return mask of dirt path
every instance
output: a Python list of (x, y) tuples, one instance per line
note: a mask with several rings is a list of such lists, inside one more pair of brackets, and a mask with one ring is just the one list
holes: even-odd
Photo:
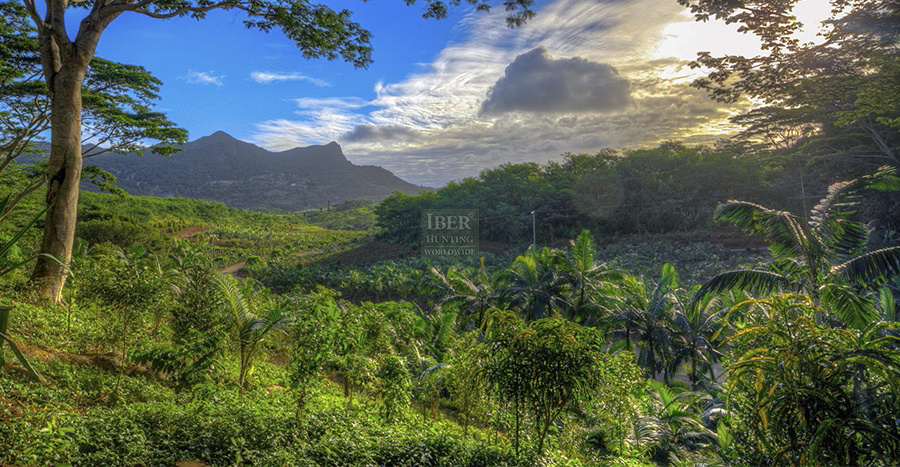
[(203, 233), (209, 230), (205, 227), (197, 226), (191, 226), (169, 235), (176, 238), (188, 239), (192, 238), (198, 234)]

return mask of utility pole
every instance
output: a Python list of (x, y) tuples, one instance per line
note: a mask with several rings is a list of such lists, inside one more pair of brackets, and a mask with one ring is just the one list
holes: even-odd
[(534, 211), (531, 211), (532, 216), (533, 232), (533, 241), (532, 246), (536, 248), (536, 224), (535, 215), (536, 211), (532, 210)]

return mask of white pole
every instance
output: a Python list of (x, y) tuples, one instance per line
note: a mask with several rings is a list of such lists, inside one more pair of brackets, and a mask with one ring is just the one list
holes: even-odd
[(537, 211), (531, 211), (533, 223), (533, 241), (532, 246), (536, 247), (536, 227), (535, 212)]

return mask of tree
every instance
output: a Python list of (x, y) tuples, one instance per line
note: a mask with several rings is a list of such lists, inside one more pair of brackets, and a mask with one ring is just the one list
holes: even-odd
[(271, 333), (289, 328), (293, 324), (294, 320), (284, 303), (273, 304), (267, 307), (263, 314), (257, 315), (253, 309), (254, 282), (248, 278), (245, 284), (241, 284), (233, 277), (229, 275), (222, 275), (217, 277), (217, 283), (227, 308), (232, 318), (233, 332), (237, 340), (240, 359), (239, 366), (239, 386), (242, 393), (246, 389), (252, 367), (253, 360), (258, 344)]
[(670, 373), (676, 373), (679, 367), (689, 361), (691, 368), (689, 376), (692, 387), (696, 388), (700, 378), (704, 371), (708, 371), (710, 381), (715, 382), (714, 364), (722, 355), (718, 350), (721, 346), (719, 335), (721, 315), (732, 303), (719, 297), (710, 296), (697, 306), (676, 309), (672, 323), (672, 335), (671, 356), (668, 367)]
[[(169, 144), (185, 142), (188, 132), (177, 127), (162, 113), (152, 111), (152, 103), (159, 98), (158, 93), (161, 82), (142, 67), (117, 63), (94, 56), (86, 73), (83, 89), (84, 101), (83, 123), (87, 130), (81, 139), (81, 144), (94, 143), (82, 156), (89, 157), (110, 151), (127, 152), (139, 150), (141, 141), (148, 139), (160, 141), (153, 149), (156, 153), (169, 155), (177, 149)], [(34, 27), (30, 25), (28, 11), (23, 5), (9, 1), (0, 2), (0, 38), (3, 44), (0, 48), (0, 172), (23, 155), (43, 155), (33, 144), (50, 126), (50, 102), (46, 85), (41, 78), (39, 46)], [(28, 181), (0, 213), (0, 217), (7, 215), (25, 197), (42, 187), (47, 181), (43, 165), (37, 163)], [(82, 178), (94, 178), (100, 188), (111, 189), (114, 176), (95, 168), (87, 168)]]
[(888, 333), (896, 328), (896, 323), (876, 322), (863, 329), (836, 329), (818, 325), (813, 317), (820, 310), (808, 296), (786, 294), (765, 299), (750, 300), (736, 306), (747, 313), (746, 325), (730, 339), (737, 357), (727, 367), (728, 406), (738, 422), (732, 425), (743, 433), (735, 437), (743, 457), (741, 464), (770, 465), (889, 465), (900, 456), (900, 434), (895, 423), (900, 414), (900, 355), (897, 337)]
[(638, 352), (638, 364), (647, 370), (649, 378), (657, 378), (660, 372), (664, 372), (664, 379), (669, 380), (669, 367), (666, 363), (669, 354), (670, 344), (673, 335), (672, 322), (675, 311), (684, 309), (679, 294), (677, 272), (672, 264), (664, 264), (660, 279), (652, 288), (643, 280), (633, 276), (626, 276), (623, 283), (623, 302), (618, 312), (618, 328), (611, 332), (625, 340), (630, 351), (632, 336), (636, 334), (638, 342), (641, 346)]
[(583, 230), (575, 240), (571, 241), (572, 248), (567, 259), (567, 279), (572, 289), (571, 295), (568, 301), (572, 306), (571, 318), (585, 324), (595, 324), (609, 310), (611, 305), (617, 302), (618, 287), (614, 282), (622, 279), (623, 274), (602, 264), (596, 264), (594, 260), (596, 247), (594, 239), (589, 230)]
[(632, 388), (630, 378), (616, 379), (617, 366), (625, 364), (612, 355), (604, 352), (600, 332), (560, 318), (546, 318), (534, 321), (526, 325), (518, 318), (508, 317), (499, 324), (491, 341), (484, 372), (488, 380), (494, 384), (503, 398), (514, 401), (516, 413), (516, 426), (515, 449), (519, 453), (519, 407), (526, 407), (534, 418), (538, 455), (542, 454), (546, 438), (551, 426), (562, 421), (565, 414), (576, 407), (587, 407), (600, 386), (619, 389), (620, 393)]
[(566, 283), (563, 278), (561, 272), (565, 262), (562, 252), (545, 247), (539, 250), (535, 247), (531, 247), (524, 255), (517, 257), (515, 262), (508, 271), (509, 287), (500, 295), (503, 299), (508, 301), (512, 306), (521, 307), (529, 319), (538, 319), (553, 316), (554, 307), (566, 309), (570, 308), (570, 304), (565, 300), (565, 293)]
[[(200, 20), (213, 9), (240, 10), (246, 14), (245, 26), (268, 32), (277, 28), (294, 41), (305, 57), (335, 59), (340, 57), (358, 67), (364, 67), (371, 62), (370, 32), (351, 20), (351, 11), (336, 11), (327, 6), (300, 0), (89, 0), (72, 4), (67, 0), (46, 0), (43, 17), (35, 0), (22, 0), (37, 29), (41, 69), (50, 99), (51, 150), (47, 175), (49, 182), (46, 200), (49, 206), (40, 250), (67, 262), (71, 257), (75, 231), (76, 213), (83, 159), (81, 144), (83, 100), (82, 88), (99, 40), (108, 26), (122, 14), (139, 14), (158, 19), (188, 16)], [(40, 282), (42, 297), (59, 301), (66, 277), (65, 266), (40, 259), (33, 274), (33, 280)], [(504, 3), (508, 11), (507, 24), (514, 27), (523, 24), (535, 14), (530, 8), (534, 0), (511, 0)], [(461, 0), (427, 0), (425, 17), (442, 18), (448, 15), (448, 5), (459, 5)], [(75, 8), (87, 10), (80, 21), (78, 30), (73, 37), (67, 30), (67, 15)], [(488, 0), (464, 0), (482, 10), (489, 10)]]
[[(309, 386), (313, 380), (324, 367), (333, 352), (336, 338), (339, 317), (341, 312), (336, 293), (319, 285), (315, 293), (303, 296), (296, 300), (297, 304), (293, 312), (296, 318), (292, 332), (293, 342), (293, 353), (290, 368), (290, 382), (297, 396), (298, 413), (303, 410), (308, 398)], [(293, 300), (294, 296), (287, 299)]]
[(472, 279), (467, 276), (455, 266), (450, 266), (445, 275), (435, 268), (431, 266), (431, 272), (438, 280), (445, 290), (447, 296), (440, 302), (440, 306), (456, 309), (461, 311), (462, 328), (479, 327), (486, 325), (487, 312), (499, 299), (500, 291), (504, 287), (502, 274), (491, 276), (485, 271), (483, 257), (480, 267)]
[(792, 13), (799, 0), (761, 0), (757, 1), (731, 0), (677, 0), (689, 8), (699, 22), (714, 18), (741, 25), (738, 30), (760, 38), (763, 54), (752, 57), (734, 56), (714, 57), (708, 52), (700, 52), (692, 67), (703, 67), (710, 70), (707, 76), (694, 81), (693, 86), (709, 91), (712, 98), (724, 102), (735, 102), (745, 96), (763, 103), (760, 107), (738, 116), (733, 120), (747, 126), (744, 136), (766, 139), (773, 143), (789, 145), (813, 134), (841, 137), (845, 140), (857, 138), (852, 129), (869, 140), (867, 145), (852, 150), (858, 156), (900, 166), (900, 154), (897, 149), (897, 129), (900, 125), (900, 89), (897, 78), (900, 67), (900, 49), (897, 44), (900, 4), (891, 0), (831, 0), (832, 16), (828, 21), (820, 43), (804, 43), (793, 34), (803, 26)]
[(733, 289), (762, 294), (770, 293), (778, 289), (792, 290), (809, 294), (816, 305), (826, 304), (847, 324), (861, 328), (878, 318), (874, 302), (863, 294), (875, 290), (890, 279), (900, 276), (900, 247), (887, 248), (865, 253), (869, 232), (864, 224), (852, 218), (861, 191), (865, 189), (894, 190), (900, 188), (900, 179), (893, 170), (886, 168), (876, 174), (832, 185), (828, 193), (811, 212), (809, 218), (802, 218), (788, 212), (770, 209), (753, 203), (733, 200), (719, 206), (714, 216), (716, 220), (731, 222), (751, 234), (761, 235), (765, 238), (774, 257), (772, 270), (741, 270), (722, 273), (707, 281), (695, 294), (695, 301), (708, 293), (722, 293)]

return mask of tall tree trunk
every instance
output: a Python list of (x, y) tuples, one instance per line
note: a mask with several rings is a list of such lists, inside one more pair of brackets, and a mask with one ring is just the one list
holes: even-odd
[(91, 13), (81, 21), (75, 40), (71, 40), (66, 30), (65, 13), (68, 3), (64, 0), (47, 0), (47, 9), (44, 21), (37, 22), (43, 75), (48, 88), (51, 105), (51, 149), (47, 175), (48, 183), (46, 202), (50, 207), (46, 214), (44, 232), (40, 249), (40, 254), (54, 257), (39, 256), (31, 280), (38, 284), (40, 297), (60, 303), (67, 275), (67, 265), (71, 258), (74, 241), (81, 173), (83, 165), (81, 146), (81, 133), (82, 111), (81, 91), (89, 64), (94, 55), (98, 41), (105, 28), (119, 13), (103, 17), (99, 15), (100, 2), (94, 5)]
[(48, 184), (46, 202), (50, 207), (46, 214), (44, 232), (40, 252), (54, 257), (39, 256), (31, 279), (38, 284), (41, 297), (58, 303), (62, 301), (62, 292), (67, 276), (66, 264), (70, 261), (74, 242), (80, 181), (83, 164), (81, 145), (81, 116), (82, 112), (81, 91), (86, 68), (78, 63), (66, 63), (52, 78), (51, 150), (48, 171)]

